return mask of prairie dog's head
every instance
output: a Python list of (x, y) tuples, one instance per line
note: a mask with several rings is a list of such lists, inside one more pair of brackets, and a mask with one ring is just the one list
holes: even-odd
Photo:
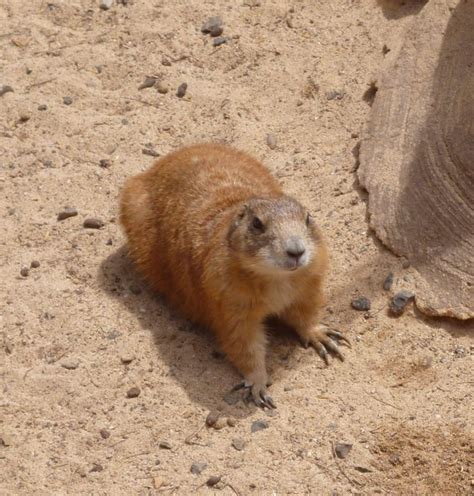
[(246, 203), (238, 214), (229, 231), (229, 243), (231, 248), (238, 253), (240, 259), (248, 269), (258, 273), (281, 273), (300, 270), (309, 265), (317, 255), (318, 248), (319, 232), (309, 212), (297, 201), (285, 196), (277, 199), (252, 199)]

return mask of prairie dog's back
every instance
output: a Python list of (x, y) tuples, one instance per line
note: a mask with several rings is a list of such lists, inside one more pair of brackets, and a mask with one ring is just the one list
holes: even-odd
[(206, 310), (199, 303), (199, 293), (202, 288), (202, 279), (210, 258), (217, 264), (236, 208), (251, 197), (263, 197), (276, 198), (283, 195), (280, 186), (267, 169), (256, 160), (244, 153), (222, 145), (204, 144), (183, 148), (160, 159), (147, 171), (128, 180), (123, 189), (121, 202), (120, 219), (127, 235), (130, 255), (150, 283), (159, 291), (163, 293), (188, 315), (196, 320), (202, 320), (199, 315)]

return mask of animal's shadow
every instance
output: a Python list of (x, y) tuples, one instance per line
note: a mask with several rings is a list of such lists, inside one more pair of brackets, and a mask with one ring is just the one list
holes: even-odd
[[(244, 401), (245, 391), (228, 394), (242, 379), (238, 373), (219, 350), (218, 343), (210, 332), (191, 323), (171, 308), (161, 296), (147, 286), (135, 269), (127, 255), (126, 247), (122, 247), (105, 259), (101, 265), (99, 275), (99, 281), (102, 288), (126, 307), (129, 312), (134, 315), (138, 326), (152, 334), (158, 354), (168, 372), (181, 386), (192, 401), (210, 410), (223, 410), (236, 416), (242, 417), (250, 414), (256, 407), (251, 403)], [(291, 368), (298, 357), (294, 356), (296, 349), (300, 348), (297, 338), (291, 331), (275, 321), (269, 321), (267, 326), (270, 334), (267, 356), (267, 368), (272, 379), (279, 380), (285, 375), (285, 369)]]

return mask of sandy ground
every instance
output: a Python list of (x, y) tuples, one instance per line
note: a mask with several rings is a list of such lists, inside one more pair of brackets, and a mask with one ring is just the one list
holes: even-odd
[[(110, 494), (335, 495), (354, 494), (461, 495), (473, 493), (473, 325), (425, 319), (411, 308), (397, 320), (386, 315), (389, 295), (381, 286), (388, 272), (396, 274), (393, 290), (402, 289), (412, 270), (379, 244), (367, 228), (365, 194), (356, 186), (356, 149), (371, 108), (362, 95), (399, 45), (402, 32), (424, 3), (403, 6), (358, 0), (148, 1), (131, 0), (105, 11), (95, 1), (0, 0), (0, 83), (14, 89), (0, 97), (1, 324), (0, 339), (0, 494)], [(303, 350), (293, 336), (277, 332), (272, 335), (268, 361), (274, 383), (270, 391), (279, 408), (272, 415), (240, 402), (231, 406), (222, 398), (240, 378), (217, 350), (214, 340), (173, 313), (142, 283), (127, 260), (117, 216), (117, 197), (122, 180), (152, 164), (151, 150), (162, 155), (183, 144), (204, 140), (226, 141), (258, 156), (276, 173), (288, 191), (310, 206), (330, 242), (332, 259), (325, 319), (344, 331), (353, 343), (344, 363), (333, 361), (327, 369), (313, 350)], [(216, 48), (200, 27), (211, 14), (224, 18), (226, 43)], [(351, 298), (362, 295), (371, 299), (372, 310), (358, 313), (350, 307)], [(204, 426), (209, 411), (217, 411), (233, 425)], [(169, 92), (138, 88), (147, 76), (155, 76)], [(351, 443), (352, 450), (342, 460), (332, 453), (337, 443)], [(59, 222), (56, 215), (67, 206), (77, 208), (78, 215)], [(82, 222), (90, 216), (104, 221), (102, 229), (85, 229)], [(269, 428), (251, 433), (252, 424), (265, 419)], [(176, 96), (177, 87), (185, 81), (188, 86), (184, 99)], [(192, 463), (207, 464), (200, 474), (191, 473)], [(222, 478), (213, 488), (205, 484), (212, 475)], [(267, 147), (267, 134), (276, 136), (276, 148)], [(139, 387), (139, 397), (127, 398), (127, 391)], [(22, 275), (33, 260), (41, 264)]]

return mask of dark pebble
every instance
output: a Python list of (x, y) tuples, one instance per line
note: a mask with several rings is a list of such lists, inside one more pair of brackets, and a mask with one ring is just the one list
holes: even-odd
[(391, 300), (389, 308), (391, 313), (396, 316), (400, 316), (404, 311), (408, 303), (415, 298), (415, 294), (407, 291), (402, 291), (395, 294)]
[(102, 438), (103, 439), (108, 439), (110, 437), (111, 433), (106, 429), (101, 429), (100, 431), (100, 435)]
[(33, 268), (39, 268), (40, 266), (40, 262), (37, 260), (33, 260), (30, 265), (32, 269)]
[(327, 100), (341, 100), (344, 96), (344, 92), (342, 91), (337, 90), (333, 90), (328, 92), (327, 91), (326, 96)]
[(354, 469), (361, 473), (369, 473), (373, 471), (369, 468), (361, 466), (354, 466)]
[(172, 449), (172, 447), (170, 443), (166, 441), (161, 441), (159, 444), (159, 448), (161, 449), (165, 449), (170, 450)]
[(74, 102), (73, 101), (72, 97), (66, 96), (64, 97), (63, 98), (63, 103), (66, 105), (70, 105)]
[(64, 210), (58, 213), (57, 220), (60, 221), (64, 220), (68, 218), (73, 217), (78, 215), (78, 213), (77, 209), (69, 207), (66, 207)]
[(103, 466), (101, 464), (95, 463), (94, 463), (90, 471), (91, 472), (99, 472), (103, 471)]
[(258, 421), (254, 421), (251, 426), (251, 432), (253, 433), (257, 432), (261, 430), (267, 429), (269, 427), (269, 423), (267, 421), (263, 420), (256, 420)]
[(29, 271), (28, 267), (22, 267), (20, 271), (20, 275), (23, 277), (27, 277), (29, 275)]
[(275, 135), (273, 134), (268, 134), (266, 140), (268, 147), (273, 150), (276, 148), (277, 144), (277, 139)]
[(371, 306), (371, 303), (369, 299), (365, 297), (361, 297), (354, 299), (351, 301), (351, 305), (353, 309), (360, 311), (366, 311), (370, 310)]
[(212, 487), (219, 483), (221, 480), (221, 476), (212, 476), (206, 481), (206, 485), (209, 487)]
[(335, 447), (335, 452), (338, 458), (343, 459), (347, 457), (352, 448), (352, 444), (346, 443), (337, 443)]
[(149, 148), (143, 148), (142, 150), (142, 154), (154, 157), (159, 157), (160, 155), (161, 154), (153, 149)]
[(41, 105), (39, 105), (38, 108), (39, 111), (46, 111), (47, 109), (47, 105), (43, 104)]
[(168, 66), (168, 67), (172, 65), (171, 61), (168, 59), (164, 57), (163, 57), (161, 62), (163, 66)]
[(13, 88), (9, 85), (0, 85), (0, 96), (2, 96), (7, 93), (10, 92), (14, 92)]
[(180, 84), (177, 90), (176, 96), (179, 98), (183, 98), (185, 96), (187, 89), (187, 83), (183, 82), (185, 83)]
[(211, 411), (206, 418), (206, 425), (209, 427), (211, 427), (215, 425), (220, 416), (220, 413), (216, 411)]
[(242, 451), (245, 447), (245, 441), (242, 439), (238, 438), (232, 440), (232, 446), (238, 451)]
[(155, 77), (146, 77), (142, 84), (138, 87), (138, 90), (140, 90), (153, 87), (155, 84), (157, 80)]
[(394, 278), (394, 274), (391, 272), (390, 272), (385, 279), (383, 284), (383, 288), (385, 291), (389, 291), (392, 287)]
[(102, 228), (105, 224), (101, 219), (93, 218), (86, 218), (83, 224), (84, 229), (85, 228), (94, 229), (98, 229)]
[(213, 40), (213, 46), (216, 47), (220, 46), (221, 45), (226, 43), (227, 41), (227, 39), (223, 37), (218, 37)]
[(107, 159), (101, 159), (99, 162), (100, 167), (104, 168), (108, 168), (111, 167), (112, 163), (111, 160)]
[(191, 469), (190, 470), (192, 474), (197, 475), (201, 474), (207, 467), (208, 466), (207, 463), (202, 463), (196, 462), (191, 465)]
[(201, 27), (201, 32), (205, 34), (211, 34), (211, 36), (219, 36), (223, 33), (223, 28), (222, 26), (223, 22), (222, 18), (218, 17), (219, 16), (210, 17)]
[(225, 394), (223, 398), (224, 400), (228, 405), (232, 406), (237, 404), (241, 398), (241, 396), (238, 391), (236, 391), (232, 390)]
[[(138, 387), (133, 387), (128, 390), (126, 395), (128, 399), (129, 398), (135, 398), (139, 396), (141, 391), (140, 390)], [(161, 445), (160, 446), (161, 448)]]
[(106, 245), (110, 246), (113, 245), (113, 241), (112, 239), (108, 239), (106, 242)]

